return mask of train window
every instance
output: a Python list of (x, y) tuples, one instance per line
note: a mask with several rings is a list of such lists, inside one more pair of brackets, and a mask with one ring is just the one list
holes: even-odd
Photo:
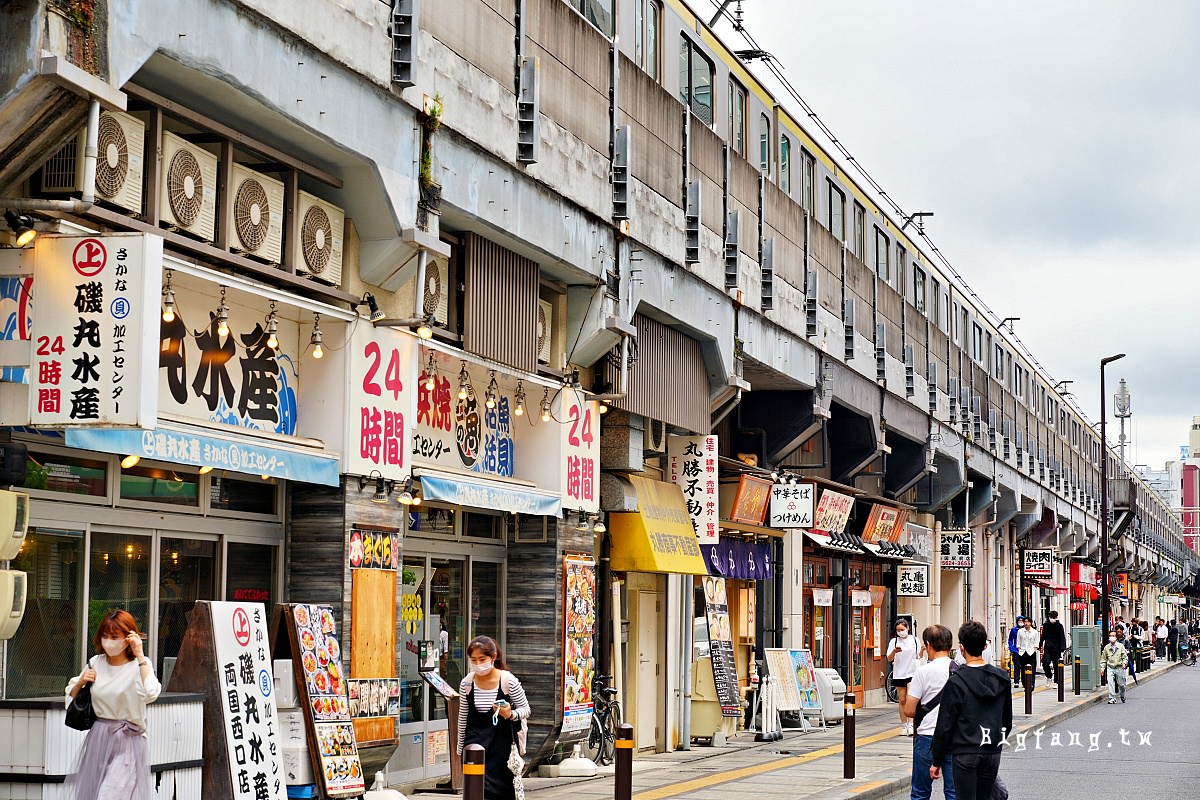
[(765, 113), (760, 116), (760, 172), (766, 174), (770, 171), (771, 163), (770, 144), (772, 140), (771, 131), (771, 120)]
[(590, 23), (611, 39), (613, 35), (613, 0), (567, 0), (570, 5)]
[(780, 187), (784, 193), (790, 195), (791, 191), (791, 164), (790, 155), (791, 143), (789, 137), (782, 135), (780, 141)]
[(919, 313), (926, 313), (926, 274), (921, 268), (914, 268), (913, 273), (913, 303)]
[(747, 155), (745, 149), (747, 97), (746, 91), (738, 82), (730, 80), (728, 87), (728, 141), (735, 152), (743, 156)]
[(680, 99), (689, 109), (707, 125), (712, 126), (714, 121), (712, 112), (713, 100), (712, 95), (713, 73), (713, 65), (700, 51), (697, 45), (685, 37), (681, 38), (680, 56)]
[(840, 241), (845, 241), (846, 237), (845, 214), (845, 194), (835, 186), (832, 180), (827, 179), (828, 199), (828, 210), (827, 219), (829, 231)]
[(878, 276), (886, 282), (891, 282), (890, 243), (888, 237), (880, 229), (876, 228), (875, 270)]
[(972, 328), (971, 355), (972, 359), (978, 363), (982, 364), (985, 358), (984, 345), (984, 333), (982, 327), (978, 324), (973, 324)]
[(895, 275), (895, 286), (902, 295), (907, 284), (907, 272), (908, 266), (907, 251), (897, 243), (897, 255)]
[(860, 260), (865, 261), (866, 257), (865, 211), (865, 209), (859, 203), (855, 202), (854, 207), (852, 251)]
[(661, 10), (658, 0), (635, 0), (635, 59), (639, 66), (655, 81), (659, 81), (659, 48), (661, 17)]
[(806, 151), (802, 153), (803, 187), (803, 206), (809, 214), (815, 214), (816, 206), (815, 183), (815, 157)]

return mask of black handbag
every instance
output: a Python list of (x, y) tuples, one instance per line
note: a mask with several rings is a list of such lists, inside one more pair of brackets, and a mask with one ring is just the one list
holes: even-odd
[(80, 689), (67, 708), (65, 722), (67, 726), (75, 730), (86, 731), (91, 729), (96, 721), (97, 717), (93, 707), (89, 683)]

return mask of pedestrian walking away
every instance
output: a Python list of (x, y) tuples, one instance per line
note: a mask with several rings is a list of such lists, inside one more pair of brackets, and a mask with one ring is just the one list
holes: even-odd
[[(911, 783), (911, 800), (929, 800), (932, 794), (933, 780), (930, 773), (932, 740), (937, 723), (944, 686), (951, 675), (958, 670), (959, 665), (948, 657), (953, 643), (953, 633), (943, 625), (933, 625), (923, 629), (922, 639), (929, 662), (917, 668), (909, 685), (904, 712), (913, 719), (916, 727), (913, 748)], [(943, 789), (946, 800), (956, 800), (953, 775), (953, 761), (947, 756), (940, 764), (942, 771)]]
[(1008, 638), (1008, 648), (1010, 655), (1010, 664), (1012, 665), (1013, 681), (1014, 686), (1018, 686), (1022, 683), (1019, 653), (1017, 642), (1017, 633), (1024, 628), (1024, 617), (1021, 615), (1017, 615), (1014, 626), (1010, 630)]
[(1166, 647), (1168, 635), (1167, 627), (1162, 617), (1156, 617), (1155, 636), (1155, 646), (1157, 659), (1161, 660), (1166, 657)]
[(1178, 629), (1176, 619), (1172, 619), (1167, 623), (1166, 630), (1167, 650), (1168, 660), (1172, 662), (1177, 661), (1178, 647)]
[(519, 800), (525, 796), (520, 776), (525, 765), (522, 757), (524, 745), (522, 730), (532, 711), (520, 681), (509, 671), (498, 644), (490, 637), (478, 636), (469, 643), (467, 649), (472, 672), (461, 681), (459, 689), (462, 700), (459, 707), (458, 728), (458, 751), (460, 756), (466, 745), (477, 744), (485, 748), (485, 800)]
[(146, 725), (146, 706), (160, 696), (162, 688), (143, 649), (142, 636), (132, 615), (122, 609), (105, 614), (94, 637), (95, 656), (90, 658), (85, 669), (68, 683), (66, 690), (68, 707), (83, 688), (88, 686), (96, 720), (86, 737), (76, 770), (70, 780), (75, 800), (154, 800)]
[(1052, 686), (1056, 679), (1055, 668), (1067, 646), (1065, 628), (1059, 620), (1057, 611), (1049, 611), (1048, 620), (1043, 627), (1039, 645), (1043, 654), (1042, 663), (1047, 679)]
[(890, 641), (887, 648), (887, 657), (892, 666), (892, 683), (896, 687), (901, 727), (901, 735), (912, 736), (914, 731), (910, 715), (906, 715), (905, 710), (908, 685), (915, 671), (919, 650), (915, 637), (911, 635), (906, 621), (898, 620), (894, 627), (896, 635)]
[(959, 646), (966, 652), (967, 664), (949, 677), (943, 690), (940, 709), (931, 744), (930, 777), (936, 781), (942, 774), (942, 762), (952, 756), (954, 789), (957, 800), (988, 800), (997, 783), (1003, 745), (1013, 725), (1012, 688), (1004, 671), (983, 661), (982, 652), (987, 642), (987, 630), (980, 622), (972, 620), (961, 625), (958, 634)]
[(1034, 684), (1037, 671), (1038, 648), (1040, 637), (1037, 630), (1033, 628), (1033, 618), (1027, 616), (1024, 620), (1025, 626), (1018, 630), (1016, 636), (1020, 669), (1023, 677), (1027, 668), (1029, 672), (1029, 680)]
[(1101, 651), (1101, 666), (1106, 669), (1109, 695), (1108, 704), (1115, 704), (1119, 699), (1123, 704), (1126, 700), (1126, 670), (1128, 662), (1128, 652), (1125, 646), (1119, 641), (1117, 631), (1109, 633), (1109, 641)]

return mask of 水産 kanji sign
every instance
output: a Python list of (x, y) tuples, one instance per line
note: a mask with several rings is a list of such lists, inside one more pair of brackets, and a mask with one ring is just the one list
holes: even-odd
[(679, 486), (683, 493), (688, 512), (700, 544), (715, 544), (719, 539), (718, 476), (718, 437), (713, 435), (668, 437), (668, 473), (672, 482)]

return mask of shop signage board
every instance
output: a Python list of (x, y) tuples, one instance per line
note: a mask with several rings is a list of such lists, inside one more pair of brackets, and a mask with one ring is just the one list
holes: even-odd
[(902, 564), (897, 567), (897, 596), (902, 597), (929, 597), (929, 564)]
[(794, 650), (769, 648), (764, 650), (768, 673), (775, 679), (776, 695), (776, 707), (781, 711), (821, 710), (821, 704), (816, 681), (814, 663), (810, 650)]
[(730, 521), (753, 525), (762, 525), (767, 514), (772, 491), (772, 485), (770, 481), (750, 475), (742, 474), (739, 479), (732, 506), (727, 517)]
[(865, 542), (897, 541), (903, 528), (907, 512), (903, 510), (879, 504), (874, 504), (863, 531), (863, 538)]
[(376, 472), (388, 480), (401, 481), (409, 476), (414, 420), (418, 414), (418, 394), (427, 397), (443, 393), (442, 376), (431, 393), (417, 379), (417, 346), (415, 338), (394, 329), (361, 324), (354, 327), (348, 347), (349, 399), (346, 415), (347, 430), (342, 471), (354, 475), (369, 475)]
[(668, 472), (671, 482), (679, 486), (683, 493), (690, 518), (698, 540), (702, 544), (715, 544), (719, 537), (718, 456), (718, 437), (714, 435), (668, 437), (667, 452)]
[(700, 545), (711, 575), (746, 580), (765, 580), (773, 578), (772, 546), (770, 542), (760, 541), (750, 541), (740, 537), (721, 536), (715, 545)]
[(399, 566), (401, 546), (399, 533), (352, 528), (350, 533), (348, 558), (351, 569), (378, 569), (396, 572)]
[(1124, 571), (1112, 572), (1112, 581), (1110, 589), (1112, 596), (1123, 599), (1129, 599), (1130, 595), (1129, 587), (1130, 589), (1129, 573)]
[(817, 589), (812, 589), (813, 602), (815, 606), (830, 607), (833, 605), (833, 589)]
[(818, 503), (812, 528), (831, 533), (842, 532), (847, 524), (854, 502), (852, 497), (827, 489), (822, 492)]
[(905, 533), (903, 542), (915, 550), (915, 555), (911, 556), (913, 560), (928, 564), (932, 563), (934, 554), (933, 533), (930, 528), (912, 523), (906, 523), (904, 527)]
[(36, 239), (32, 307), (32, 353), (29, 374), (29, 423), (34, 426), (101, 426), (152, 427), (157, 423), (158, 313), (162, 268), (162, 237), (139, 233), (121, 233), (95, 236), (49, 236)]
[(1022, 551), (1024, 577), (1052, 578), (1053, 574), (1053, 558), (1055, 551), (1051, 549), (1026, 549)]
[(702, 579), (706, 604), (706, 618), (709, 634), (710, 656), (717, 696), (722, 709), (722, 716), (731, 717), (742, 716), (738, 691), (738, 678), (734, 654), (725, 579), (709, 576)]
[(382, 679), (351, 679), (347, 681), (349, 696), (349, 715), (354, 719), (394, 717), (399, 715), (399, 699), (400, 691), (398, 679), (392, 678)]
[(808, 528), (813, 527), (816, 488), (814, 484), (808, 483), (795, 484), (777, 483), (771, 486), (768, 526), (775, 528)]
[(276, 628), (275, 652), (280, 653), (281, 638), (286, 637), (288, 644), (286, 651), (293, 658), (300, 704), (306, 721), (311, 758), (319, 789), (328, 797), (354, 796), (364, 792), (365, 783), (350, 706), (347, 683), (342, 673), (342, 655), (336, 632), (336, 622), (331, 608), (314, 605), (281, 605), (276, 624), (284, 628)]
[(587, 400), (579, 391), (564, 389), (558, 395), (556, 402), (557, 408), (553, 418), (559, 421), (561, 445), (559, 484), (561, 488), (563, 506), (568, 509), (594, 513), (599, 511), (599, 498), (600, 424), (599, 403)]
[(594, 705), (591, 693), (595, 675), (596, 595), (596, 563), (590, 556), (569, 554), (564, 557), (564, 668), (562, 733), (586, 733), (590, 728)]
[(941, 569), (954, 569), (967, 570), (972, 569), (974, 562), (973, 536), (971, 530), (950, 530), (944, 529), (941, 533), (939, 552), (939, 565)]
[(872, 605), (871, 600), (871, 594), (869, 590), (851, 590), (851, 607), (869, 607)]

